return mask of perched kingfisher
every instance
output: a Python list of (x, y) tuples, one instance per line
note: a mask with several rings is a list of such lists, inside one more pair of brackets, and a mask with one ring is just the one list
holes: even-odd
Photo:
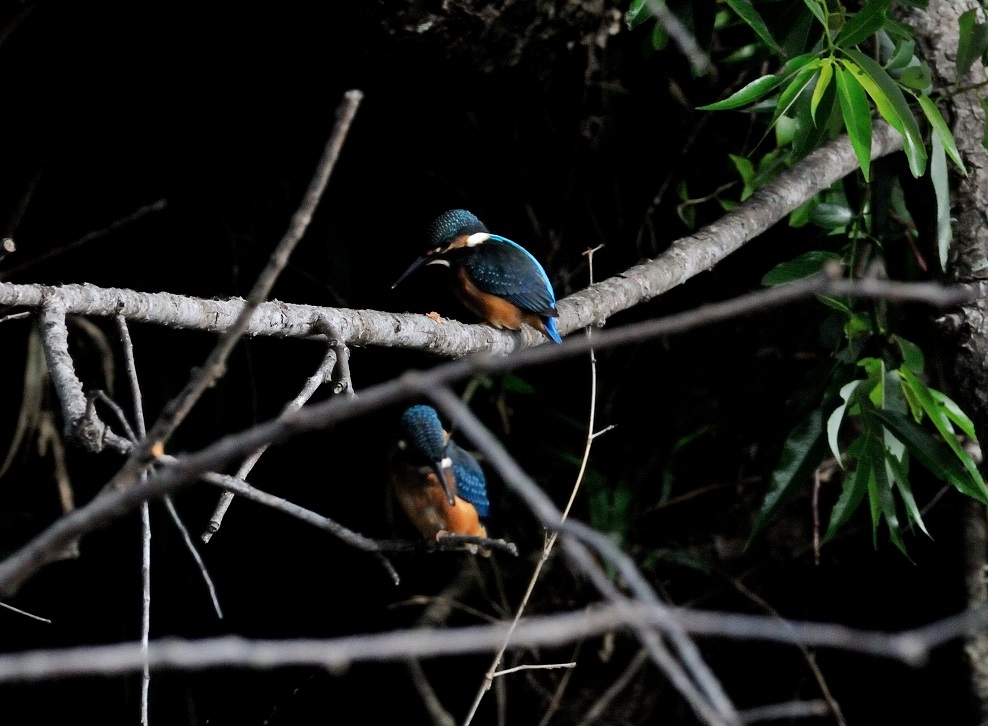
[(553, 289), (544, 269), (532, 255), (518, 244), (504, 237), (490, 233), (482, 222), (468, 210), (454, 209), (441, 214), (430, 226), (427, 233), (430, 248), (409, 267), (393, 285), (392, 290), (420, 266), (435, 264), (448, 266), (453, 274), (453, 289), (465, 306), (495, 328), (519, 330), (523, 322), (533, 326), (556, 343), (561, 343), (555, 320), (558, 315)]
[(456, 534), (486, 537), (486, 530), (480, 519), (488, 517), (489, 508), (484, 474), (475, 458), (450, 439), (450, 435), (443, 428), (435, 409), (426, 405), (416, 405), (407, 409), (401, 417), (401, 438), (398, 442), (398, 449), (392, 459), (390, 479), (398, 500), (410, 520), (427, 539), (439, 539), (448, 534)]

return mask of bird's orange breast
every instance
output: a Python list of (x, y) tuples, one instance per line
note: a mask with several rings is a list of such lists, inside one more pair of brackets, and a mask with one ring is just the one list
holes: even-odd
[(412, 465), (401, 465), (392, 474), (392, 483), (398, 500), (409, 519), (426, 538), (435, 539), (445, 533), (486, 537), (486, 530), (480, 522), (477, 512), (473, 505), (457, 496), (454, 497), (455, 505), (450, 505), (436, 474), (432, 472), (422, 472)]

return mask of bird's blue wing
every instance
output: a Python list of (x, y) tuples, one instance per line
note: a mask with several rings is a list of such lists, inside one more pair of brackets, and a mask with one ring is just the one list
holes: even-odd
[(489, 512), (489, 501), (487, 496), (486, 483), (483, 471), (474, 457), (451, 440), (447, 447), (447, 455), (452, 461), (457, 484), (458, 494), (461, 498), (473, 505), (481, 519), (488, 517)]
[(472, 254), (466, 258), (465, 265), (473, 281), (480, 290), (504, 299), (525, 311), (549, 317), (558, 317), (553, 290), (545, 271), (535, 258), (521, 246), (506, 238), (491, 234), (489, 239), (482, 243), (480, 254)]

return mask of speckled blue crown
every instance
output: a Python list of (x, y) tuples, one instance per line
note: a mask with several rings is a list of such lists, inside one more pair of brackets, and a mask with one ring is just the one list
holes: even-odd
[(415, 450), (432, 462), (439, 462), (445, 455), (444, 451), (445, 447), (442, 426), (437, 413), (432, 407), (425, 405), (417, 405), (408, 408), (402, 415), (401, 424), (405, 437)]
[(461, 209), (454, 209), (443, 213), (432, 222), (427, 231), (427, 237), (430, 247), (440, 247), (446, 242), (458, 236), (488, 231), (484, 224), (471, 212)]

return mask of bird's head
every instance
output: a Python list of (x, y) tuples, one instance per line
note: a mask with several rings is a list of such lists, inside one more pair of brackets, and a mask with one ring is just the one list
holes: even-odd
[(448, 435), (444, 430), (435, 409), (426, 405), (414, 405), (405, 410), (401, 418), (402, 442), (406, 451), (415, 459), (432, 468), (436, 473), (451, 506), (455, 504), (456, 481), (453, 471), (453, 462), (447, 454)]
[(426, 235), (429, 247), (399, 278), (392, 286), (392, 290), (413, 272), (423, 265), (436, 264), (451, 266), (448, 257), (454, 250), (476, 247), (489, 239), (490, 235), (485, 225), (471, 212), (461, 209), (453, 209), (445, 212), (435, 219), (428, 228)]

